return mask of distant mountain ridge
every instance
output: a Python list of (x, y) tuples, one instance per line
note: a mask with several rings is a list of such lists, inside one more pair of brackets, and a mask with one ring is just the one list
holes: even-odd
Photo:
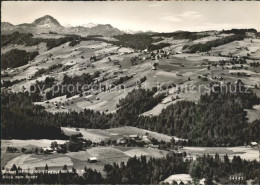
[(92, 35), (97, 35), (110, 36), (124, 34), (124, 32), (116, 28), (115, 28), (109, 24), (96, 24), (90, 23), (83, 26), (78, 26), (74, 27), (68, 25), (64, 27), (56, 19), (49, 15), (45, 15), (45, 16), (39, 18), (35, 20), (31, 23), (25, 23), (17, 25), (11, 25), (13, 24), (7, 22), (3, 22), (1, 28), (2, 34), (10, 34), (16, 31), (21, 32), (27, 32), (35, 34), (44, 33), (54, 32), (62, 34), (75, 34), (83, 36)]
[(50, 25), (61, 26), (61, 24), (55, 19), (51, 16), (47, 15), (44, 16), (35, 20), (32, 24), (34, 24), (38, 26), (46, 25)]
[(23, 27), (17, 26), (16, 26), (8, 22), (2, 22), (1, 25), (1, 34), (10, 34), (14, 32), (26, 33), (27, 31), (22, 28)]

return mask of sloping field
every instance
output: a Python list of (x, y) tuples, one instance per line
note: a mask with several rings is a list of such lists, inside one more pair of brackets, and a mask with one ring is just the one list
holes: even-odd
[(222, 157), (227, 154), (231, 160), (234, 157), (232, 156), (239, 155), (242, 159), (251, 160), (255, 160), (259, 161), (259, 149), (255, 148), (240, 146), (242, 147), (185, 147), (179, 151), (184, 152), (184, 150), (187, 154), (191, 154), (192, 157), (201, 156), (204, 154), (214, 155), (217, 153)]
[[(111, 164), (115, 163), (120, 164), (121, 162), (125, 162), (126, 163), (129, 158), (135, 156), (139, 157), (142, 155), (148, 157), (160, 158), (165, 156), (169, 152), (156, 149), (149, 148), (129, 147), (94, 147), (96, 148), (87, 149), (86, 151), (74, 152), (67, 153), (66, 156), (70, 157), (72, 161), (75, 168), (80, 169), (84, 169), (85, 165), (88, 169), (90, 167), (97, 170), (102, 172), (103, 170), (104, 164)], [(98, 160), (99, 161), (95, 163), (91, 163), (87, 162), (90, 157), (97, 157)]]
[(91, 156), (96, 157), (102, 162), (106, 163), (110, 163), (122, 161), (126, 161), (129, 157), (123, 152), (122, 151), (115, 148), (109, 147), (96, 147), (89, 150), (88, 151), (88, 152)]
[(4, 166), (10, 161), (18, 156), (23, 155), (20, 153), (6, 153), (4, 149), (3, 151), (1, 148), (1, 166), (3, 167)]
[(6, 149), (8, 146), (11, 147), (15, 147), (19, 149), (20, 150), (23, 146), (23, 148), (27, 148), (29, 149), (39, 147), (48, 147), (50, 146), (52, 142), (56, 141), (57, 143), (62, 144), (66, 142), (65, 140), (50, 140), (46, 139), (34, 140), (20, 140), (15, 139), (11, 140), (1, 140), (1, 166), (5, 166), (8, 162), (17, 157), (23, 155), (23, 153), (6, 153)]
[(44, 155), (36, 155), (26, 154), (17, 157), (8, 162), (5, 167), (9, 169), (11, 168), (14, 163), (16, 166), (20, 166), (22, 169), (26, 169), (30, 168), (31, 169), (39, 168), (44, 168), (46, 165), (47, 164), (49, 168), (56, 169), (62, 169), (62, 168), (65, 164), (69, 167), (71, 167), (73, 164), (69, 157), (66, 157), (66, 156), (62, 154)]
[[(101, 129), (91, 129), (79, 128), (79, 132), (82, 133), (83, 137), (94, 142), (99, 142), (103, 140), (111, 139), (115, 140), (124, 137), (128, 137), (131, 135), (142, 135), (149, 134), (149, 136), (156, 139), (160, 141), (162, 140), (169, 143), (172, 137), (176, 140), (177, 140), (181, 139), (174, 136), (170, 136), (163, 134), (147, 130), (134, 127), (127, 126), (121, 127), (120, 127), (103, 130)], [(71, 136), (69, 135), (77, 134), (76, 128), (70, 127), (62, 127), (62, 129), (66, 135)]]
[[(113, 164), (114, 162), (119, 164), (122, 162), (127, 162), (127, 161), (129, 158), (129, 156), (127, 155), (122, 151), (115, 148), (109, 147), (97, 147), (89, 149), (87, 151), (73, 152), (67, 153), (66, 155), (71, 158), (72, 161), (75, 168), (78, 169), (84, 169), (85, 165), (88, 168), (96, 169), (98, 171), (102, 172), (104, 167), (104, 164)], [(98, 161), (99, 162), (93, 163), (89, 163), (88, 161), (89, 157), (97, 157)]]
[(29, 140), (23, 140), (13, 139), (11, 140), (1, 140), (1, 149), (5, 149), (7, 146), (12, 147), (24, 147), (30, 145), (37, 147), (48, 147), (50, 146), (52, 142), (56, 141), (57, 143), (62, 144), (66, 142), (66, 140), (57, 140), (41, 139), (37, 140), (33, 139)]
[[(93, 142), (100, 142), (100, 141), (108, 139), (110, 137), (109, 132), (105, 131), (107, 130), (97, 129), (89, 129), (79, 128), (79, 132), (82, 133), (83, 137), (84, 138), (88, 140), (91, 140)], [(62, 129), (66, 135), (70, 135), (77, 134), (76, 128), (74, 128), (62, 127)]]
[(139, 157), (143, 156), (156, 158), (160, 158), (166, 156), (166, 154), (169, 152), (165, 151), (151, 148), (133, 148), (135, 149), (131, 149), (124, 152), (127, 155), (131, 157), (135, 157), (133, 156)]
[[(255, 57), (260, 57), (254, 54), (254, 52), (255, 52), (259, 49), (260, 43), (259, 39), (244, 39), (245, 40), (230, 42), (230, 43), (219, 46), (213, 49), (213, 51), (211, 51), (211, 53), (216, 55), (220, 53), (220, 54), (224, 55), (228, 55), (230, 53), (234, 56), (245, 56), (248, 54), (249, 54)], [(252, 42), (250, 41), (252, 40)]]
[[(158, 133), (143, 129), (140, 129), (135, 127), (125, 126), (126, 127), (121, 127), (109, 129), (106, 130), (108, 131), (120, 134), (121, 135), (145, 135), (147, 132), (149, 135), (149, 136), (154, 138), (160, 141), (162, 140), (168, 142), (170, 141), (172, 137), (167, 135)], [(178, 139), (177, 137), (176, 139)]]

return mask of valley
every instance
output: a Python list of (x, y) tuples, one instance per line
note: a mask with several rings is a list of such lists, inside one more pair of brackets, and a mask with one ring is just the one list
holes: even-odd
[[(216, 31), (190, 32), (154, 33), (147, 32), (128, 34), (110, 25), (98, 25), (71, 27), (63, 27), (57, 20), (50, 16), (45, 16), (27, 24), (14, 25), (4, 22), (1, 26), (3, 44), (1, 46), (2, 55), (1, 82), (1, 117), (3, 133), (1, 143), (1, 168), (7, 173), (17, 168), (32, 173), (36, 170), (59, 172), (66, 171), (69, 175), (77, 173), (77, 178), (86, 178), (91, 183), (154, 183), (179, 181), (179, 178), (185, 181), (205, 180), (206, 176), (197, 173), (201, 164), (215, 162), (220, 168), (224, 166), (227, 173), (233, 174), (244, 173), (247, 181), (257, 177), (246, 174), (250, 167), (254, 170), (259, 161), (260, 101), (260, 47), (259, 32), (253, 29), (239, 29)], [(125, 177), (133, 169), (149, 169), (148, 176), (153, 178), (134, 181), (133, 176)], [(232, 87), (242, 87), (242, 92), (232, 92)], [(220, 180), (224, 182), (229, 177), (220, 173)], [(237, 164), (245, 166), (242, 173)], [(89, 176), (97, 176), (96, 180), (91, 181)], [(227, 166), (234, 169), (231, 173)], [(121, 177), (116, 179), (115, 174)], [(206, 175), (209, 170), (204, 170)], [(143, 175), (141, 171), (138, 177)]]

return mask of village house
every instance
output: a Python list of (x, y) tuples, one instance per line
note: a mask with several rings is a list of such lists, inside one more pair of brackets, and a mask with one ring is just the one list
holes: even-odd
[(126, 144), (126, 140), (127, 139), (121, 138), (117, 140), (117, 144)]
[(43, 150), (45, 154), (50, 154), (54, 152), (54, 150), (52, 148), (48, 147), (44, 147)]
[(144, 146), (147, 148), (159, 149), (159, 145), (149, 144)]
[(138, 139), (138, 135), (130, 135), (128, 136), (132, 139)]
[(251, 142), (250, 145), (251, 147), (255, 147), (259, 145), (258, 144), (257, 142)]
[(88, 162), (92, 163), (96, 163), (98, 161), (97, 157), (90, 157), (88, 160)]

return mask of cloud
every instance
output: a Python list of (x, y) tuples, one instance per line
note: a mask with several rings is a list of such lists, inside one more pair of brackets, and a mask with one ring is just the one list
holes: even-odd
[(179, 18), (175, 16), (167, 15), (169, 16), (164, 16), (163, 15), (162, 20), (166, 21), (175, 22), (181, 22), (183, 21)]
[(161, 5), (158, 3), (152, 3), (154, 4), (150, 4), (147, 6), (152, 7), (157, 7)]
[(202, 16), (202, 15), (197, 12), (191, 11), (187, 11), (185, 12), (184, 12), (180, 14), (177, 15), (177, 16), (185, 18), (187, 17), (190, 18), (198, 18)]
[(197, 12), (193, 11), (186, 11), (179, 14), (173, 15), (172, 15), (168, 13), (165, 14), (162, 18), (162, 20), (172, 22), (185, 22), (200, 18), (201, 17), (203, 16)]

